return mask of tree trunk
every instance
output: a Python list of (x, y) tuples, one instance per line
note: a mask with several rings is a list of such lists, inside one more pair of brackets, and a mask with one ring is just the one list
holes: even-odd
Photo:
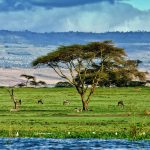
[(87, 101), (82, 101), (83, 107), (83, 111), (88, 111), (88, 105)]
[(26, 84), (26, 88), (28, 85), (29, 79), (27, 79)]
[(84, 94), (80, 94), (82, 102), (83, 110), (84, 111), (88, 111), (88, 104), (86, 100), (84, 98)]
[(14, 102), (14, 109), (17, 109), (17, 104), (18, 103)]

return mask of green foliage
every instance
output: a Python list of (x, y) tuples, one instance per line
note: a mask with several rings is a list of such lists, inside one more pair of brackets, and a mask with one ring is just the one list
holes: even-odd
[(138, 81), (132, 81), (128, 83), (128, 86), (133, 87), (140, 86), (144, 86), (146, 82)]
[[(101, 75), (101, 80), (99, 82), (99, 86), (104, 86), (108, 87), (112, 85), (118, 86), (119, 87), (132, 86), (132, 80), (138, 79), (139, 80), (137, 86), (143, 85), (139, 83), (146, 80), (146, 72), (142, 72), (138, 70), (138, 64), (136, 60), (126, 60), (125, 57), (122, 61), (122, 63), (117, 63), (108, 61), (103, 64), (103, 75)], [(97, 64), (93, 66), (95, 68), (93, 69), (89, 69), (88, 71), (89, 75), (86, 78), (86, 82), (87, 84), (91, 84), (93, 80), (94, 73), (97, 69), (101, 67), (101, 64)], [(78, 79), (78, 75), (77, 78), (75, 79)]]
[(122, 60), (126, 55), (123, 49), (122, 48), (118, 48), (113, 45), (112, 42), (105, 41), (103, 42), (92, 42), (85, 45), (78, 45), (64, 46), (60, 46), (57, 50), (47, 54), (48, 55), (42, 56), (34, 60), (32, 64), (35, 66), (41, 64), (53, 65), (56, 63), (58, 64), (59, 62), (64, 63), (79, 59), (80, 58), (83, 60), (89, 59), (102, 58), (108, 58), (119, 63), (123, 61)]
[(50, 64), (55, 65), (53, 64), (61, 62), (63, 63), (70, 62), (68, 61), (73, 60), (77, 58), (82, 55), (82, 50), (81, 52), (82, 46), (80, 45), (73, 45), (69, 46), (60, 46), (57, 50), (47, 54), (48, 55), (42, 56), (33, 61), (33, 66), (35, 66), (39, 64), (48, 64), (48, 65)]
[[(95, 85), (99, 84), (101, 86), (106, 86), (115, 85), (119, 87), (126, 86), (128, 86), (130, 82), (134, 79), (137, 79), (143, 81), (146, 79), (145, 72), (142, 72), (138, 70), (138, 65), (143, 62), (139, 60), (127, 60), (126, 55), (124, 49), (116, 47), (112, 42), (113, 41), (105, 41), (103, 42), (92, 42), (85, 45), (79, 45), (61, 46), (55, 51), (50, 53), (45, 56), (42, 56), (36, 59), (33, 63), (34, 66), (44, 64), (46, 64), (54, 69), (59, 76), (67, 80), (76, 87), (78, 86), (78, 90), (77, 90), (81, 95), (81, 91), (87, 91), (83, 88), (86, 86), (82, 83), (86, 84)], [(61, 70), (60, 72), (60, 68), (64, 68), (70, 70), (70, 72), (72, 79), (70, 80), (68, 79), (68, 75), (66, 76)], [(76, 72), (76, 77), (73, 76), (73, 72)], [(80, 90), (81, 86), (82, 85), (82, 90), (81, 88)], [(55, 70), (58, 69), (57, 71)]]

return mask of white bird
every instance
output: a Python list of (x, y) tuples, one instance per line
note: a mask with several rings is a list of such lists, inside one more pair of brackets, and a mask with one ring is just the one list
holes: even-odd
[(18, 131), (16, 134), (17, 138), (19, 135)]

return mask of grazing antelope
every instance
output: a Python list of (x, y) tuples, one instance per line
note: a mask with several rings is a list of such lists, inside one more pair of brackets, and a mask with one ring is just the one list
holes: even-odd
[(40, 104), (43, 104), (43, 100), (41, 99), (37, 101), (39, 105)]
[(69, 105), (71, 103), (67, 100), (64, 100), (63, 103), (63, 105)]
[(10, 109), (10, 112), (18, 112), (20, 110), (16, 109)]
[(150, 115), (150, 111), (146, 109), (145, 111), (144, 109), (144, 115)]
[(21, 99), (18, 101), (21, 106), (21, 104), (22, 102)]
[(118, 101), (118, 106), (120, 106), (124, 108), (124, 102), (122, 101)]

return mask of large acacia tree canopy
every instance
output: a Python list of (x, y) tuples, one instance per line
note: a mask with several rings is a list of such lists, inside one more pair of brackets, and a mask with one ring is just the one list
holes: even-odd
[[(109, 78), (110, 72), (116, 80), (116, 76), (121, 76), (123, 71), (125, 70), (128, 74), (129, 77), (138, 73), (137, 67), (135, 62), (131, 61), (127, 61), (126, 56), (124, 49), (116, 47), (115, 47), (111, 41), (105, 41), (103, 42), (93, 42), (83, 45), (79, 45), (61, 46), (56, 49), (56, 51), (51, 52), (44, 56), (40, 57), (33, 61), (33, 66), (42, 65), (46, 65), (52, 68), (60, 77), (64, 79), (70, 83), (74, 86), (81, 97), (83, 108), (83, 110), (88, 110), (88, 104), (91, 99), (91, 97), (95, 90), (97, 85), (102, 81), (110, 79)], [(91, 85), (90, 88), (87, 86)], [(120, 74), (120, 70), (121, 68), (121, 72)]]
[(49, 65), (50, 64), (61, 63), (65, 63), (76, 60), (77, 59), (87, 60), (88, 59), (100, 59), (98, 58), (105, 60), (109, 59), (109, 61), (114, 61), (117, 63), (121, 63), (124, 58), (126, 55), (123, 49), (115, 47), (111, 41), (107, 41), (103, 42), (92, 42), (85, 45), (79, 45), (63, 46), (58, 47), (56, 51), (51, 52), (44, 56), (42, 56), (33, 61), (33, 66), (45, 64)]

